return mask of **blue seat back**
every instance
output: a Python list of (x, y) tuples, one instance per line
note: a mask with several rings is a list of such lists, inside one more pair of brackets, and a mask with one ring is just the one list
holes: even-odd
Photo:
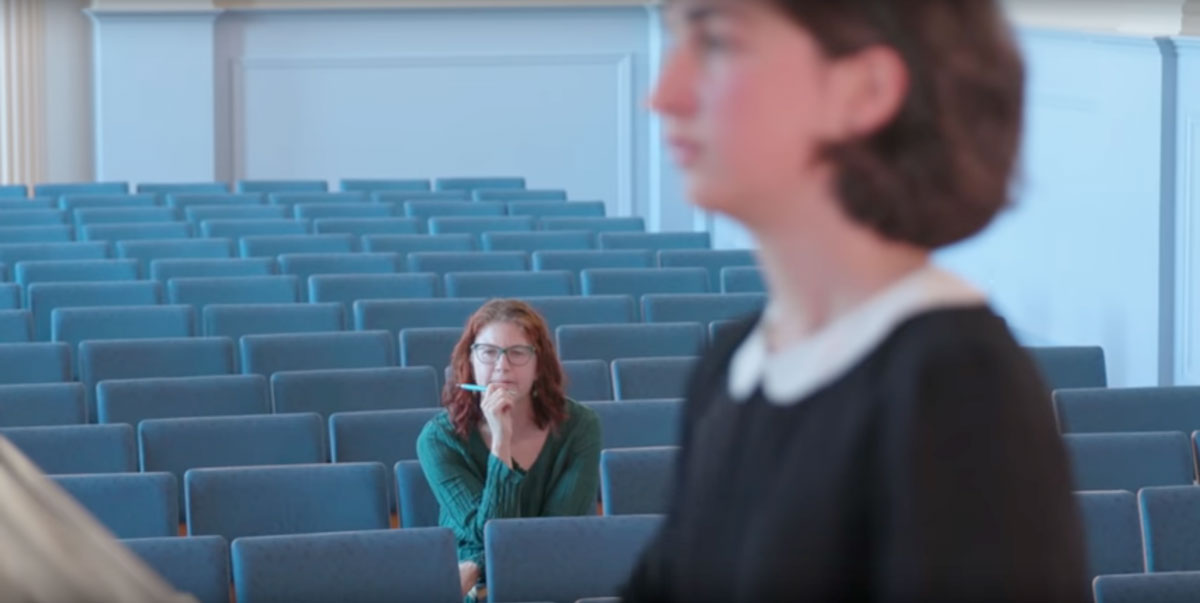
[(377, 463), (356, 463), (260, 467), (194, 469), (185, 474), (186, 510), (189, 535), (218, 534), (230, 540), (246, 536), (349, 531), (375, 529), (385, 530), (390, 527), (387, 487), (387, 470)]
[(66, 242), (47, 244), (17, 243), (6, 243), (0, 244), (0, 262), (12, 266), (21, 261), (54, 260), (85, 260), (104, 259), (109, 256), (109, 245), (104, 242)]
[(574, 602), (583, 597), (618, 595), (645, 548), (660, 528), (662, 517), (629, 515), (617, 517), (574, 517), (496, 520), (489, 522), (484, 529), (485, 550), (488, 561), (486, 572), (490, 600), (499, 603), (530, 601)]
[(314, 275), (336, 274), (340, 275), (357, 274), (388, 274), (395, 273), (402, 268), (399, 255), (394, 253), (320, 253), (312, 254), (281, 254), (278, 259), (281, 273), (295, 275), (299, 280), (303, 299), (307, 300), (308, 284), (309, 278)]
[(436, 297), (439, 289), (439, 282), (436, 274), (428, 273), (410, 274), (329, 274), (310, 276), (308, 283), (308, 295), (311, 303), (324, 303), (335, 302), (343, 304), (349, 317), (353, 309), (353, 303), (359, 300), (384, 299), (403, 299), (410, 298), (423, 299)]
[(597, 240), (597, 246), (601, 249), (648, 249), (654, 251), (684, 249), (711, 249), (711, 238), (708, 232), (666, 232), (644, 233), (618, 232), (599, 233)]
[(204, 335), (211, 336), (227, 337), (235, 341), (246, 335), (343, 331), (345, 327), (344, 307), (340, 304), (332, 303), (308, 304), (215, 304), (205, 307), (203, 315)]
[(442, 191), (449, 190), (457, 190), (472, 191), (477, 189), (496, 190), (502, 189), (513, 190), (524, 190), (526, 186), (525, 178), (521, 177), (501, 176), (487, 176), (483, 177), (450, 177), (438, 178), (434, 180), (434, 190)]
[(275, 373), (271, 379), (275, 413), (311, 412), (326, 417), (341, 412), (433, 408), (441, 404), (437, 386), (437, 376), (430, 367), (389, 367), (385, 368), (318, 370)]
[(167, 296), (170, 304), (190, 304), (197, 308), (198, 313), (202, 314), (204, 306), (212, 304), (281, 304), (296, 303), (298, 299), (297, 280), (295, 276), (287, 275), (278, 276), (234, 277), (199, 277), (173, 278), (167, 281)]
[(487, 300), (483, 298), (474, 299), (413, 299), (391, 300), (367, 300), (354, 302), (355, 330), (386, 330), (396, 336), (405, 329), (440, 327), (463, 327), (471, 315), (481, 307)]
[(392, 204), (365, 202), (358, 203), (301, 203), (293, 207), (293, 217), (300, 219), (347, 218), (385, 218), (394, 217), (396, 210), (396, 206)]
[(175, 537), (126, 540), (122, 543), (132, 551), (179, 592), (190, 594), (200, 603), (230, 603), (230, 592), (229, 545), (225, 539), (218, 536)]
[(141, 274), (145, 278), (151, 278), (150, 266), (152, 261), (163, 259), (222, 259), (232, 257), (232, 242), (227, 239), (194, 239), (185, 241), (175, 240), (160, 241), (152, 240), (118, 241), (115, 245), (116, 257), (136, 260)]
[(400, 331), (400, 362), (402, 366), (432, 366), (439, 377), (439, 383), (442, 383), (445, 367), (449, 364), (452, 351), (462, 335), (462, 327), (437, 327), (433, 328), (411, 328)]
[(5, 227), (0, 228), (0, 242), (7, 244), (65, 244), (75, 240), (73, 227), (65, 225), (44, 225), (39, 226)]
[(110, 307), (71, 307), (54, 309), (51, 319), (51, 339), (69, 344), (73, 348), (84, 340), (115, 339), (185, 338), (195, 336), (193, 309), (189, 306), (114, 306)]
[(1082, 388), (1102, 388), (1107, 386), (1107, 377), (1104, 350), (1099, 347), (1032, 347), (1026, 349), (1031, 355), (1041, 371), (1044, 378), (1051, 390)]
[(1138, 492), (1138, 499), (1147, 572), (1200, 571), (1200, 522), (1195, 521), (1200, 509), (1200, 487), (1185, 485), (1181, 486), (1146, 488)]
[(150, 278), (165, 283), (174, 278), (192, 278), (219, 277), (224, 278), (266, 276), (276, 274), (275, 259), (263, 258), (239, 259), (161, 259), (150, 261)]
[(1195, 599), (1195, 593), (1200, 592), (1200, 572), (1167, 572), (1152, 574), (1133, 574), (1100, 576), (1094, 581), (1093, 590), (1096, 603), (1189, 603)]
[(0, 283), (0, 309), (7, 310), (12, 310), (19, 309), (24, 305), (22, 302), (22, 290), (20, 286), (12, 283)]
[(394, 464), (394, 473), (400, 525), (406, 529), (415, 528), (434, 527), (439, 525), (440, 506), (418, 460), (402, 460)]
[(600, 461), (601, 496), (605, 515), (667, 514), (679, 450), (675, 447), (649, 447), (602, 450)]
[(70, 347), (62, 343), (20, 343), (10, 344), (0, 343), (0, 385), (9, 384), (28, 384), (68, 382), (72, 380)]
[(72, 210), (85, 208), (108, 207), (112, 208), (123, 207), (151, 207), (157, 204), (157, 196), (153, 194), (128, 194), (123, 192), (119, 194), (93, 193), (88, 194), (78, 193), (66, 193), (59, 196), (59, 208), (65, 210)]
[(724, 293), (766, 293), (765, 283), (760, 269), (756, 267), (725, 267), (720, 270), (720, 291)]
[(609, 366), (607, 362), (600, 360), (570, 360), (561, 362), (566, 382), (566, 394), (573, 399), (583, 401), (606, 401), (613, 400), (613, 393)]
[(179, 488), (176, 477), (168, 473), (151, 473), (58, 476), (54, 480), (118, 538), (148, 538), (178, 536)]
[(672, 268), (658, 269), (586, 269), (581, 272), (581, 294), (586, 295), (629, 295), (639, 300), (643, 294), (708, 294), (708, 277), (705, 270), (698, 268)]
[(324, 192), (328, 190), (328, 182), (317, 180), (240, 180), (235, 183), (235, 192), (260, 193), (296, 192)]
[[(84, 341), (79, 346), (79, 362), (80, 380), (88, 390), (89, 398), (93, 397), (96, 384), (105, 380), (203, 376), (232, 374), (234, 366), (232, 341), (227, 338), (194, 338), (181, 339), (105, 340)], [(97, 416), (90, 411), (89, 416)]]
[(344, 234), (316, 235), (299, 234), (297, 235), (278, 235), (244, 236), (239, 243), (239, 252), (241, 257), (274, 257), (283, 254), (303, 254), (350, 253), (355, 252), (356, 240), (353, 236)]
[[(335, 234), (340, 233), (363, 237), (371, 235), (419, 235), (423, 230), (423, 224), (421, 220), (406, 218), (320, 218), (313, 221), (313, 229), (316, 234)], [(364, 241), (363, 246), (365, 252), (367, 246)]]
[(601, 422), (604, 449), (667, 446), (680, 446), (682, 412), (683, 400), (633, 400), (616, 402), (590, 402), (586, 404), (595, 411)]
[(408, 254), (420, 252), (469, 252), (475, 249), (474, 237), (466, 234), (428, 235), (422, 234), (387, 234), (383, 235), (364, 235), (363, 240), (363, 250), (367, 252), (391, 252), (400, 254), (406, 258)]
[(528, 270), (528, 255), (522, 252), (416, 252), (407, 255), (408, 272), (431, 272), (441, 274), (449, 272), (516, 271)]
[(457, 203), (441, 201), (406, 201), (403, 205), (403, 216), (425, 220), (437, 217), (500, 217), (505, 215), (507, 207), (502, 203), (473, 203), (469, 202)]
[(361, 331), (355, 332), (257, 335), (242, 337), (240, 347), (243, 373), (270, 376), (277, 372), (325, 369), (376, 368), (395, 366), (395, 346), (389, 333), (385, 331)]
[[(272, 221), (287, 220), (293, 217), (287, 206), (249, 205), (230, 205), (194, 205), (187, 207), (184, 211), (184, 217), (189, 222), (200, 224), (209, 221), (239, 220), (261, 220)], [(197, 232), (203, 232), (202, 226)]]
[(592, 233), (585, 231), (537, 231), (535, 232), (486, 232), (481, 235), (482, 250), (487, 251), (516, 251), (533, 252), (545, 250), (589, 250), (594, 248), (593, 237)]
[(335, 463), (356, 462), (377, 462), (392, 467), (397, 461), (417, 460), (416, 442), (421, 432), (429, 421), (444, 411), (436, 407), (395, 410), (333, 413), (330, 417), (329, 424), (332, 458)]
[(766, 303), (766, 295), (751, 293), (743, 294), (717, 294), (650, 294), (642, 296), (642, 314), (646, 322), (693, 322), (710, 323), (717, 320), (725, 320), (741, 318), (761, 312)]
[(1065, 433), (1097, 433), (1131, 431), (1180, 431), (1189, 432), (1200, 429), (1200, 387), (1179, 386), (1166, 388), (1084, 389), (1059, 390), (1052, 394), (1061, 430)]
[(200, 223), (200, 233), (206, 238), (221, 238), (238, 239), (249, 236), (303, 235), (309, 232), (310, 225), (308, 221), (289, 219), (217, 219), (215, 220), (205, 220)]
[(472, 198), (476, 201), (517, 201), (521, 200), (528, 201), (567, 201), (568, 196), (566, 190), (548, 189), (500, 188), (496, 189), (482, 188), (475, 188), (472, 193)]
[(229, 190), (228, 184), (223, 182), (194, 182), (190, 183), (139, 183), (136, 188), (138, 194), (151, 193), (157, 195), (161, 198), (166, 198), (173, 194), (226, 194)]
[(465, 297), (472, 298), (482, 297), (497, 298), (520, 298), (538, 296), (569, 296), (573, 293), (572, 274), (565, 271), (546, 271), (538, 272), (518, 271), (512, 272), (494, 271), (492, 272), (457, 272), (444, 274), (446, 297), (455, 298)]
[(661, 358), (628, 358), (612, 360), (613, 389), (616, 400), (647, 399), (672, 399), (685, 397), (687, 386), (698, 359), (694, 357), (665, 357)]
[(639, 217), (548, 217), (539, 219), (538, 226), (539, 230), (584, 230), (596, 233), (615, 232), (645, 232), (645, 226), (644, 219)]
[(29, 306), (34, 315), (35, 337), (39, 340), (48, 340), (51, 336), (51, 316), (54, 309), (75, 307), (136, 306), (151, 306), (160, 304), (162, 300), (161, 284), (153, 281), (114, 281), (112, 282), (86, 282), (34, 283), (28, 287)]
[(129, 191), (128, 182), (112, 182), (76, 183), (46, 183), (34, 185), (34, 197), (55, 197), (64, 195), (79, 194), (106, 195), (126, 195)]
[(96, 207), (92, 208), (81, 208), (74, 210), (74, 225), (79, 226), (102, 224), (164, 223), (176, 221), (176, 210), (165, 207)]
[(33, 341), (33, 317), (31, 312), (24, 310), (14, 310), (0, 310), (0, 343), (26, 343)]
[(325, 190), (278, 190), (266, 192), (268, 203), (273, 204), (293, 206), (301, 204), (348, 204), (365, 202), (369, 200), (369, 196), (366, 192), (356, 191), (329, 192)]
[[(428, 227), (430, 234), (453, 234), (457, 233), (470, 234), (478, 237), (487, 232), (522, 232), (534, 230), (535, 220), (530, 216), (514, 216), (512, 217), (433, 217), (429, 219)], [(474, 205), (481, 205), (484, 203), (478, 203)]]
[(165, 201), (167, 206), (180, 210), (184, 210), (196, 206), (248, 206), (261, 205), (267, 200), (263, 193), (231, 193), (225, 192), (219, 193), (215, 192), (209, 193), (177, 193), (167, 194)]
[(159, 222), (155, 223), (101, 224), (84, 225), (80, 227), (79, 240), (85, 241), (153, 240), (172, 239), (186, 239), (192, 236), (192, 225), (186, 222)]
[(457, 568), (457, 550), (453, 532), (442, 527), (410, 530), (378, 530), (349, 533), (254, 537), (241, 538), (232, 544), (232, 563), (237, 602), (242, 603), (263, 603), (281, 601), (419, 601), (431, 603), (457, 603), (462, 601)]
[(128, 473), (137, 471), (136, 449), (133, 428), (127, 425), (69, 425), (64, 426), (30, 427), (0, 429), (0, 436), (8, 440), (44, 472), (51, 475), (80, 474)]
[(1076, 490), (1126, 490), (1135, 492), (1143, 487), (1192, 484), (1195, 480), (1190, 438), (1182, 432), (1140, 432), (1105, 434), (1068, 434), (1062, 437), (1071, 460)]
[(1141, 531), (1136, 497), (1131, 491), (1093, 491), (1075, 493), (1084, 527), (1086, 547), (1088, 558), (1088, 580), (1100, 575), (1126, 573), (1139, 573), (1145, 571)]
[(56, 226), (66, 224), (67, 213), (61, 210), (41, 209), (34, 209), (31, 203), (29, 208), (24, 210), (12, 210), (0, 211), (0, 226), (7, 227), (46, 226)]
[(266, 379), (258, 375), (212, 375), (214, 376), (110, 380), (97, 384), (97, 419), (99, 423), (125, 423), (134, 426), (147, 419), (266, 414), (271, 412), (270, 393)]
[(470, 190), (425, 191), (389, 190), (379, 190), (371, 193), (371, 199), (377, 202), (402, 204), (408, 201), (470, 201)]
[(125, 259), (104, 259), (100, 260), (47, 260), (18, 262), (14, 268), (14, 281), (26, 287), (35, 283), (70, 282), (96, 282), (131, 281), (139, 279), (139, 265), (135, 260)]
[(601, 201), (573, 201), (569, 202), (547, 201), (511, 201), (507, 203), (509, 216), (531, 216), (538, 219), (559, 217), (566, 218), (601, 218), (606, 216), (606, 205)]
[(83, 385), (76, 383), (57, 383), (53, 384), (0, 385), (0, 428), (71, 425), (87, 423), (87, 411)]
[(706, 336), (704, 327), (696, 323), (657, 323), (645, 324), (565, 325), (555, 329), (560, 357), (565, 360), (588, 359), (614, 360), (618, 358), (636, 358), (698, 355), (705, 348)]
[(383, 191), (431, 191), (431, 182), (427, 179), (343, 179), (340, 183), (340, 189), (344, 191), (364, 191), (368, 192)]

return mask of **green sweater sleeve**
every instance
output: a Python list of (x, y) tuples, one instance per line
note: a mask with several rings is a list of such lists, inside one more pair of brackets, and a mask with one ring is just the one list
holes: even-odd
[(575, 405), (575, 412), (579, 413), (578, 422), (567, 443), (568, 464), (556, 481), (552, 484), (544, 509), (544, 516), (575, 516), (595, 514), (599, 489), (599, 460), (601, 449), (601, 429), (599, 419), (591, 409), (581, 405)]
[(494, 456), (489, 455), (485, 474), (481, 475), (470, 463), (465, 443), (437, 419), (426, 425), (418, 439), (417, 447), (418, 457), (427, 480), (442, 510), (443, 524), (454, 530), (459, 546), (460, 561), (473, 561), (484, 569), (483, 529), (490, 519), (518, 517), (520, 513), (520, 494), (525, 475), (522, 471), (511, 469)]

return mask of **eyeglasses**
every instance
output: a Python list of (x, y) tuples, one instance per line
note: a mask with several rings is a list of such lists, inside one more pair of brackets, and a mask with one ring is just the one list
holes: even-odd
[(482, 364), (494, 365), (505, 355), (512, 366), (523, 366), (529, 363), (536, 355), (536, 350), (533, 346), (525, 345), (518, 345), (507, 347), (501, 347), (489, 344), (472, 344), (471, 349), (474, 359)]

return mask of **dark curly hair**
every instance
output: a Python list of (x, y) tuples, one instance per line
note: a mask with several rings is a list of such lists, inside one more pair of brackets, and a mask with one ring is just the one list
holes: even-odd
[(835, 60), (879, 44), (893, 48), (910, 72), (907, 98), (891, 123), (866, 136), (826, 146), (822, 155), (836, 167), (836, 193), (847, 215), (890, 239), (933, 249), (963, 240), (982, 230), (1009, 202), (1009, 190), (1019, 148), (1024, 108), (1024, 65), (1002, 11), (994, 0), (762, 0), (774, 5), (811, 34), (827, 57)]
[(566, 401), (563, 370), (558, 358), (555, 346), (545, 321), (529, 304), (518, 300), (496, 299), (486, 303), (472, 315), (452, 353), (449, 378), (442, 393), (442, 401), (459, 436), (465, 438), (483, 417), (479, 402), (479, 394), (462, 390), (458, 383), (476, 383), (471, 358), (471, 348), (479, 332), (488, 325), (497, 322), (507, 322), (520, 327), (536, 350), (536, 376), (531, 393), (535, 424), (540, 428), (556, 427), (566, 420)]

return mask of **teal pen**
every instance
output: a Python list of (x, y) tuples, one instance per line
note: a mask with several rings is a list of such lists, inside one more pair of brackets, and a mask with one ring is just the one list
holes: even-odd
[(487, 391), (486, 387), (473, 384), (467, 384), (459, 384), (460, 388), (467, 391), (476, 392), (482, 393)]

